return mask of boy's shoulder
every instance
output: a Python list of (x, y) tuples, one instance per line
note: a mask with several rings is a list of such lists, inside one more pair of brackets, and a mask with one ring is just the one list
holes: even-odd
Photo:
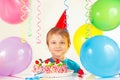
[(73, 64), (77, 64), (74, 60), (67, 58), (63, 61), (65, 62)]

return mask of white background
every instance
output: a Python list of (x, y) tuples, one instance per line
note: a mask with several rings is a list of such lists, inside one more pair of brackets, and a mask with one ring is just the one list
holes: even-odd
[[(31, 17), (30, 15), (31, 19), (32, 17), (31, 24), (30, 26), (28, 22), (29, 18), (24, 23), (24, 24), (26, 27), (25, 29), (24, 27), (26, 37), (25, 38), (30, 45), (31, 45), (33, 52), (33, 58), (31, 63), (28, 68), (22, 72), (18, 74), (25, 74), (32, 73), (31, 71), (35, 60), (39, 58), (43, 59), (43, 60), (47, 58), (51, 57), (51, 55), (49, 51), (48, 50), (46, 43), (46, 34), (48, 31), (50, 29), (56, 25), (56, 24), (63, 12), (66, 8), (66, 6), (64, 4), (65, 2), (69, 7), (67, 11), (67, 18), (68, 28), (67, 26), (69, 33), (70, 31), (71, 43), (72, 43), (70, 48), (66, 56), (78, 62), (81, 66), (83, 68), (81, 64), (80, 64), (80, 60), (79, 57), (76, 52), (73, 45), (73, 37), (75, 32), (78, 28), (84, 24), (85, 24), (85, 20), (89, 18), (85, 16), (85, 15), (88, 10), (86, 9), (85, 8), (85, 7), (87, 3), (88, 2), (89, 5), (86, 7), (91, 8), (89, 7), (97, 0), (89, 0), (86, 2), (86, 0), (65, 0), (67, 1), (63, 0), (40, 0), (40, 4), (39, 3), (38, 5), (38, 0), (32, 0), (31, 7), (32, 11), (30, 11), (31, 13)], [(22, 35), (21, 30), (22, 32), (23, 26), (20, 24), (9, 24), (4, 21), (0, 19), (0, 40), (2, 40), (6, 38), (14, 36), (19, 37), (23, 36)], [(119, 27), (111, 31), (104, 32), (104, 35), (106, 35), (112, 38), (120, 45), (120, 40), (119, 35), (120, 37), (120, 31)], [(40, 25), (39, 23), (41, 30), (40, 28), (40, 33), (41, 35), (39, 39), (41, 40), (41, 43), (39, 44), (35, 43), (37, 42), (36, 37), (39, 35), (36, 32), (38, 28), (38, 18), (36, 17), (39, 17), (41, 22), (40, 21)], [(32, 35), (30, 38), (28, 35), (28, 31), (31, 27), (32, 31)], [(39, 5), (40, 5), (39, 9), (40, 9), (40, 15), (38, 16), (39, 13), (37, 9)]]

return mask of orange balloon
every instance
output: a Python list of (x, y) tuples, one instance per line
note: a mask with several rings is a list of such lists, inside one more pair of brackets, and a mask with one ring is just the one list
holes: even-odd
[(89, 38), (96, 35), (101, 35), (104, 33), (102, 31), (96, 28), (91, 24), (85, 24), (81, 26), (76, 30), (76, 32), (74, 34), (73, 40), (73, 44), (78, 56), (80, 56), (80, 50), (83, 43)]

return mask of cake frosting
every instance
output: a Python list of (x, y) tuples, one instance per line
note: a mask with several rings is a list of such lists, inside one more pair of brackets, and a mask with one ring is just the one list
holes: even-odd
[(75, 80), (73, 79), (77, 77), (73, 76), (75, 77), (70, 76), (72, 75), (74, 71), (73, 70), (69, 70), (66, 65), (63, 61), (57, 60), (53, 62), (50, 61), (50, 59), (45, 60), (45, 61), (40, 60), (42, 59), (37, 59), (39, 60), (36, 60), (34, 64), (33, 68), (32, 72), (33, 70), (34, 76), (32, 77), (28, 77), (24, 79), (27, 80)]
[(36, 60), (34, 65), (33, 68), (33, 72), (36, 73), (48, 73), (46, 74), (53, 73), (67, 73), (68, 71), (67, 66), (64, 64), (65, 63), (59, 60), (57, 60), (54, 62), (50, 62), (50, 60), (48, 59), (43, 62), (40, 58), (39, 60)]

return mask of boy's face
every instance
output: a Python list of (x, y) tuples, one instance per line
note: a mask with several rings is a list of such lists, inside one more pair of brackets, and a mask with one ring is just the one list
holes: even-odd
[(68, 44), (69, 46), (67, 39), (67, 38), (60, 36), (62, 35), (56, 34), (52, 34), (54, 35), (50, 35), (49, 38), (48, 43), (48, 47), (52, 55), (52, 57), (56, 58), (63, 57), (67, 51), (69, 47)]

